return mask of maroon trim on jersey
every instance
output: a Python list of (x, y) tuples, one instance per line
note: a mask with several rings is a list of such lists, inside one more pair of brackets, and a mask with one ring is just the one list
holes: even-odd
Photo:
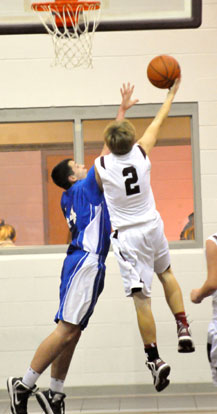
[(119, 248), (119, 253), (123, 260), (126, 261), (126, 260), (122, 253), (120, 249)]
[(139, 145), (138, 146), (138, 147), (142, 153), (145, 159), (146, 159), (146, 153), (144, 149)]
[(117, 229), (114, 231), (113, 238), (118, 239), (118, 230)]
[(105, 165), (104, 156), (101, 156), (100, 158), (100, 162), (101, 166), (105, 169)]
[(212, 236), (217, 240), (217, 236), (215, 235)]

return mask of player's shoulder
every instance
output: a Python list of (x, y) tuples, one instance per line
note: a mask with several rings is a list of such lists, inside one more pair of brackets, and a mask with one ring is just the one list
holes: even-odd
[(83, 191), (83, 195), (89, 203), (97, 206), (98, 205), (102, 202), (103, 194), (97, 183), (95, 175), (94, 166), (89, 170), (89, 171), (86, 178), (83, 181), (83, 188), (82, 186)]
[(106, 165), (108, 165), (108, 162), (109, 164), (112, 158), (112, 154), (110, 153), (105, 155), (100, 156), (95, 159), (95, 167), (98, 169), (102, 169), (100, 168), (106, 169)]
[(138, 144), (140, 143), (135, 143), (133, 148), (146, 159), (147, 157), (148, 159), (148, 157), (145, 150), (142, 145)]
[(72, 186), (67, 190), (63, 191), (61, 198), (61, 202), (62, 204), (66, 204), (69, 199), (70, 197), (71, 199), (72, 191)]

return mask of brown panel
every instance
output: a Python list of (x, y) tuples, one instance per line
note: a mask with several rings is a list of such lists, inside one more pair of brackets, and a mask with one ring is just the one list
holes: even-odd
[[(174, 140), (179, 139), (180, 141), (188, 139), (190, 140), (191, 134), (191, 118), (186, 116), (184, 117), (176, 117), (167, 118), (161, 128), (159, 133), (158, 140), (159, 141), (158, 145), (160, 145), (160, 141), (164, 139), (170, 140)], [(99, 142), (99, 141), (103, 143), (103, 133), (108, 124), (114, 120), (110, 119), (107, 119), (105, 120), (91, 120), (83, 121), (82, 125), (83, 127), (84, 142)], [(137, 138), (139, 139), (143, 134), (145, 130), (149, 125), (152, 122), (153, 118), (130, 118), (129, 120), (132, 122), (136, 129)], [(182, 146), (182, 143), (178, 144)]]
[(84, 159), (85, 167), (89, 170), (94, 164), (95, 159), (99, 156), (102, 148), (101, 145), (98, 149), (98, 147), (94, 148), (89, 148), (89, 146), (85, 152), (84, 157)]
[[(160, 145), (160, 141), (165, 139), (170, 140), (174, 140), (178, 139), (182, 142), (182, 139), (190, 139), (191, 135), (191, 118), (186, 116), (187, 117), (181, 117), (175, 116), (177, 117), (168, 117), (164, 122), (160, 129), (158, 137), (158, 145)], [(135, 119), (130, 119), (134, 125), (136, 129), (137, 136), (138, 140), (144, 133), (146, 129), (150, 124), (154, 118), (139, 118)]]
[(47, 186), (48, 208), (48, 244), (67, 244), (69, 241), (69, 230), (66, 221), (64, 217), (60, 206), (60, 202), (63, 190), (55, 185), (52, 180), (51, 176), (51, 172), (54, 166), (64, 159), (72, 157), (73, 159), (72, 152), (60, 155), (47, 155), (46, 160), (48, 177), (47, 178)]
[(16, 241), (16, 246), (39, 245), (44, 245), (43, 220), (43, 199), (42, 194), (41, 155), (40, 151), (30, 152), (20, 152), (16, 152), (0, 153), (0, 211), (0, 218), (6, 219), (4, 220), (15, 227), (17, 236)]
[(0, 132), (1, 138), (0, 147), (6, 145), (38, 144), (50, 144), (56, 143), (58, 144), (61, 140), (61, 143), (68, 143), (72, 144), (74, 140), (74, 130), (72, 121), (62, 122), (35, 122), (13, 123), (0, 123)]

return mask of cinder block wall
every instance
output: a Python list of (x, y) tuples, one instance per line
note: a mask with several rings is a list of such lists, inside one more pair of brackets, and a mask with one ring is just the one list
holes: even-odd
[[(59, 278), (64, 254), (43, 255), (0, 256), (1, 266), (0, 289), (0, 361), (1, 365), (0, 378), (0, 388), (5, 388), (5, 380), (8, 375), (22, 376), (29, 365), (35, 350), (39, 344), (55, 327), (53, 320), (58, 304), (58, 292)], [(99, 300), (88, 327), (83, 333), (75, 354), (66, 383), (66, 385), (102, 385), (151, 383), (151, 376), (145, 365), (145, 359), (142, 342), (139, 334), (134, 306), (131, 298), (125, 298), (118, 266), (112, 252), (110, 252), (107, 261), (107, 271), (105, 289)], [(171, 258), (173, 267), (179, 282), (182, 287), (187, 312), (192, 323), (192, 329), (196, 346), (196, 353), (187, 355), (178, 353), (175, 321), (166, 303), (161, 285), (155, 275), (153, 285), (153, 310), (157, 325), (158, 343), (161, 356), (172, 365), (171, 379), (173, 383), (200, 382), (210, 382), (209, 368), (206, 356), (206, 332), (211, 313), (210, 298), (198, 307), (190, 303), (189, 294), (190, 289), (202, 281), (205, 273), (205, 260), (202, 248), (195, 251), (174, 251)], [(47, 386), (49, 379), (49, 369), (41, 377), (38, 383), (42, 386)]]
[[(50, 66), (52, 51), (51, 41), (46, 35), (30, 36), (0, 36), (1, 55), (0, 62), (1, 77), (0, 82), (1, 95), (0, 108), (7, 108), (116, 104), (120, 102), (119, 89), (122, 82), (130, 81), (135, 84), (135, 93), (142, 103), (162, 102), (166, 93), (149, 84), (146, 78), (146, 67), (150, 59), (158, 54), (164, 53), (171, 54), (179, 60), (182, 70), (182, 84), (175, 101), (199, 103), (199, 129), (202, 195), (203, 229), (204, 240), (208, 235), (217, 230), (217, 196), (216, 192), (217, 172), (217, 96), (216, 92), (217, 78), (217, 51), (216, 47), (217, 31), (217, 0), (203, 0), (203, 25), (198, 29), (186, 30), (109, 33), (97, 33), (94, 42), (94, 70), (84, 70), (68, 71)], [(53, 329), (52, 319), (57, 307), (59, 276), (64, 255), (39, 255), (0, 256), (0, 307), (1, 311), (0, 328), (0, 388), (5, 388), (5, 380), (8, 375), (22, 375), (27, 367), (39, 342)], [(117, 265), (111, 252), (107, 261), (108, 268), (106, 288), (98, 304), (88, 330), (83, 335), (77, 349), (69, 374), (66, 385), (97, 385), (150, 383), (150, 373), (145, 369), (143, 349), (136, 324), (135, 313), (131, 299), (125, 299)], [(192, 325), (197, 351), (191, 355), (179, 355), (177, 351), (175, 324), (165, 302), (160, 284), (155, 279), (153, 286), (153, 307), (158, 329), (158, 341), (161, 354), (172, 366), (171, 380), (175, 382), (210, 382), (209, 368), (206, 358), (206, 332), (211, 313), (211, 303), (209, 298), (197, 306), (190, 303), (189, 296), (190, 289), (202, 283), (206, 272), (206, 267), (203, 249), (171, 251), (172, 264), (183, 290), (187, 312), (193, 321)], [(47, 385), (49, 371), (40, 378), (39, 385)]]

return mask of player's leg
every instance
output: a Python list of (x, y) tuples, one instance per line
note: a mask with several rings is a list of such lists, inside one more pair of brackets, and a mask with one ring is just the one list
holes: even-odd
[(136, 311), (138, 324), (141, 336), (143, 340), (144, 345), (154, 343), (156, 342), (156, 327), (154, 318), (152, 313), (151, 306), (151, 298), (147, 297), (145, 297), (141, 291), (139, 292), (134, 292), (133, 294), (133, 298)]
[[(70, 342), (77, 333), (77, 323), (73, 324), (60, 322), (54, 332), (45, 339), (38, 348), (35, 354), (32, 362), (33, 366), (30, 366), (23, 378), (10, 377), (7, 382), (8, 390), (11, 401), (11, 409), (13, 414), (24, 414), (27, 410), (27, 405), (29, 396), (37, 391), (37, 388), (35, 384), (40, 375), (46, 368)], [(61, 307), (63, 299), (66, 295), (67, 283), (69, 284), (69, 280), (73, 280), (73, 276), (75, 273), (76, 266), (81, 263), (81, 268), (86, 256), (82, 252), (78, 255), (75, 254), (66, 256), (63, 267), (61, 276), (60, 297), (60, 307)], [(60, 320), (65, 318), (56, 318)]]
[(59, 321), (57, 326), (55, 330), (40, 344), (35, 354), (31, 363), (31, 368), (36, 372), (40, 374), (63, 352), (68, 345), (72, 343), (77, 336), (80, 331), (80, 327), (64, 321)]
[(151, 306), (151, 300), (149, 297), (145, 297), (142, 292), (133, 292), (133, 298), (137, 315), (138, 324), (141, 335), (144, 345), (145, 352), (147, 356), (147, 360), (146, 364), (152, 373), (155, 387), (158, 392), (161, 391), (169, 385), (168, 376), (170, 372), (170, 366), (162, 360), (159, 355), (156, 340), (156, 327), (154, 318), (152, 313)]
[(68, 345), (62, 352), (53, 362), (51, 366), (51, 378), (58, 379), (64, 381), (66, 377), (76, 346), (79, 340), (81, 335), (81, 330), (79, 326), (79, 328), (71, 341)]
[(180, 287), (174, 275), (170, 266), (163, 272), (157, 274), (159, 279), (161, 282), (163, 287), (166, 300), (175, 318), (177, 324), (178, 346), (178, 352), (186, 353), (193, 352), (195, 349), (190, 330), (188, 322), (186, 317), (184, 305), (182, 292)]
[(207, 346), (207, 354), (210, 365), (211, 372), (212, 376), (212, 380), (214, 385), (217, 386), (217, 329), (216, 325), (215, 320), (212, 320), (209, 325), (208, 331)]
[(64, 400), (66, 396), (63, 392), (64, 383), (71, 361), (73, 355), (81, 334), (80, 327), (75, 335), (72, 340), (56, 359), (53, 362), (51, 366), (51, 373), (50, 388), (46, 390), (36, 392), (36, 396), (37, 400), (44, 412), (48, 414), (57, 413), (63, 414), (65, 411), (65, 407)]
[(184, 306), (183, 298), (181, 289), (172, 271), (170, 264), (170, 257), (168, 243), (164, 233), (164, 227), (162, 219), (159, 217), (158, 221), (158, 225), (154, 234), (155, 242), (155, 249), (154, 270), (162, 284), (166, 300), (175, 318), (177, 326), (178, 344), (178, 352), (192, 352), (195, 350), (188, 322), (186, 316)]
[(158, 277), (162, 284), (164, 291), (166, 300), (173, 314), (182, 313), (184, 312), (184, 304), (181, 289), (174, 275), (170, 266), (162, 273), (158, 273)]
[(43, 391), (36, 392), (36, 398), (43, 410), (47, 414), (63, 414), (65, 411), (64, 399), (66, 396), (63, 392), (64, 381), (76, 346), (81, 334), (81, 331), (87, 327), (89, 319), (93, 312), (97, 300), (103, 289), (104, 285), (105, 270), (104, 259), (103, 259), (91, 254), (86, 256), (84, 262), (76, 272), (76, 277), (73, 283), (67, 283), (67, 294), (64, 293), (57, 316), (62, 318), (65, 314), (72, 322), (79, 324), (75, 335), (67, 346), (57, 357), (53, 362), (51, 368), (51, 374), (50, 389)]
[(41, 374), (55, 359), (73, 340), (78, 335), (79, 327), (60, 320), (55, 330), (41, 343), (36, 351), (29, 368), (23, 378), (10, 377), (7, 381), (8, 390), (11, 402), (11, 409), (13, 414), (22, 414), (27, 412), (27, 404), (29, 396), (37, 391), (35, 383)]
[(147, 242), (150, 240), (149, 234), (149, 224), (133, 226), (126, 230), (122, 229), (112, 235), (111, 239), (114, 253), (118, 261), (123, 282), (126, 296), (133, 296), (135, 306), (137, 314), (138, 323), (147, 357), (147, 366), (151, 370), (154, 380), (154, 384), (158, 392), (162, 390), (169, 384), (168, 378), (170, 367), (159, 358), (156, 341), (156, 331), (155, 322), (152, 314), (150, 297), (151, 295), (151, 287), (153, 276), (153, 249), (152, 244)]
[(192, 352), (195, 350), (185, 312), (183, 298), (181, 289), (172, 271), (170, 264), (170, 257), (168, 243), (164, 233), (164, 227), (162, 219), (159, 217), (158, 221), (158, 225), (155, 232), (153, 236), (155, 239), (155, 247), (154, 270), (162, 284), (166, 300), (175, 318), (177, 324), (178, 344), (178, 352)]

